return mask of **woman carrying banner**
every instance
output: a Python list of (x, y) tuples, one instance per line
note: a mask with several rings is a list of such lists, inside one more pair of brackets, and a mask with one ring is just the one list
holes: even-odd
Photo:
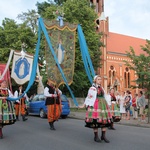
[[(101, 76), (97, 75), (94, 77), (94, 81), (92, 87), (89, 88), (88, 94), (83, 105), (81, 106), (79, 106), (79, 108), (83, 108), (86, 107), (86, 112), (85, 123), (86, 123), (85, 127), (92, 128), (94, 132), (94, 141), (97, 142), (101, 142), (102, 139), (103, 140), (107, 143), (109, 143), (109, 141), (106, 137), (105, 135), (106, 133), (106, 127), (110, 126), (112, 119), (110, 110), (108, 105), (104, 97), (105, 93), (105, 92), (102, 86), (101, 85)], [(102, 133), (101, 136), (101, 141), (99, 138), (98, 133), (98, 128), (101, 128)]]
[(0, 139), (4, 138), (3, 137), (2, 128), (6, 125), (10, 125), (15, 123), (16, 119), (16, 117), (14, 107), (13, 102), (12, 102), (8, 100), (7, 99), (8, 95), (9, 97), (13, 97), (13, 95), (9, 89), (7, 87), (7, 82), (6, 80), (2, 80), (1, 82), (0, 80)]
[(54, 123), (54, 122), (58, 120), (61, 114), (61, 103), (60, 96), (62, 93), (60, 90), (55, 88), (52, 83), (48, 80), (47, 83), (47, 87), (45, 87), (44, 92), (45, 97), (46, 95), (46, 100), (45, 104), (47, 107), (47, 116), (48, 122), (50, 126), (50, 128), (51, 130), (55, 130)]

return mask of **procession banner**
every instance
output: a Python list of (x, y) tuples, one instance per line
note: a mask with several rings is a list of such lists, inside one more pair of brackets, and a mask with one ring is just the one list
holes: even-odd
[(17, 84), (21, 85), (25, 83), (30, 80), (31, 72), (32, 71), (33, 57), (32, 55), (29, 55), (23, 52), (23, 55), (21, 52), (17, 52), (15, 51), (14, 53), (13, 62), (11, 76), (15, 81)]
[[(48, 21), (44, 20), (44, 23), (46, 28), (54, 50), (58, 60), (58, 62), (61, 67), (69, 85), (73, 82), (74, 69), (75, 57), (75, 40), (77, 25), (66, 23), (65, 22), (63, 26), (60, 26), (58, 21), (52, 20), (54, 21)], [(58, 87), (62, 84), (66, 84), (65, 83), (54, 58), (47, 43), (46, 44), (46, 49), (45, 54), (46, 60), (46, 64), (48, 79), (54, 84)]]

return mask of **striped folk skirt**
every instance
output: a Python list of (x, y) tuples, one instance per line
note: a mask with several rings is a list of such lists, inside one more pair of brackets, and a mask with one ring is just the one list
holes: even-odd
[(116, 103), (112, 103), (111, 106), (111, 111), (113, 119), (113, 122), (119, 122), (121, 119), (120, 109)]
[(7, 100), (3, 101), (5, 100), (0, 100), (0, 127), (2, 127), (6, 125), (10, 125), (15, 123), (16, 119), (15, 111), (13, 102)]
[(111, 112), (109, 107), (106, 101), (103, 97), (98, 97), (95, 102), (93, 107), (91, 106), (87, 107), (86, 115), (85, 120), (85, 127), (94, 128), (98, 128), (109, 127), (111, 125), (112, 119)]

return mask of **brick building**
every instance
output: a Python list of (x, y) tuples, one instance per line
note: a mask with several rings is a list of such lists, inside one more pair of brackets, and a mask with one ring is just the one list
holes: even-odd
[(131, 46), (134, 49), (136, 54), (138, 55), (143, 52), (141, 49), (141, 45), (145, 45), (146, 44), (146, 40), (129, 36), (115, 33), (109, 32), (109, 17), (105, 17), (104, 12), (104, 0), (90, 0), (96, 7), (95, 6), (95, 11), (96, 11), (98, 15), (98, 19), (96, 21), (97, 25), (98, 23), (97, 32), (101, 32), (103, 33), (102, 42), (104, 43), (105, 47), (101, 48), (102, 54), (102, 68), (97, 69), (97, 74), (100, 74), (103, 78), (103, 85), (105, 90), (108, 91), (109, 88), (110, 90), (110, 87), (114, 87), (116, 91), (125, 90), (129, 90), (133, 93), (136, 90), (137, 93), (137, 89), (134, 89), (134, 90), (130, 88), (130, 85), (136, 85), (132, 81), (136, 79), (137, 78), (134, 71), (129, 69), (125, 64), (123, 61), (124, 60), (131, 62), (131, 61), (126, 55), (126, 51), (129, 51)]

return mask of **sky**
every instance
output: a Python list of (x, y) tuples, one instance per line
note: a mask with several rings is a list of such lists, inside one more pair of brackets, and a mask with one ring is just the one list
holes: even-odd
[[(149, 39), (150, 41), (150, 0), (104, 0), (104, 9), (105, 17), (109, 17), (109, 31), (121, 34), (135, 37), (145, 39)], [(17, 15), (22, 13), (23, 12), (27, 12), (32, 9), (36, 9), (35, 3), (36, 5), (36, 2), (43, 2), (47, 0), (0, 0), (1, 4), (0, 5), (0, 27), (5, 17), (8, 18), (13, 19), (17, 22), (18, 22), (17, 17)]]

